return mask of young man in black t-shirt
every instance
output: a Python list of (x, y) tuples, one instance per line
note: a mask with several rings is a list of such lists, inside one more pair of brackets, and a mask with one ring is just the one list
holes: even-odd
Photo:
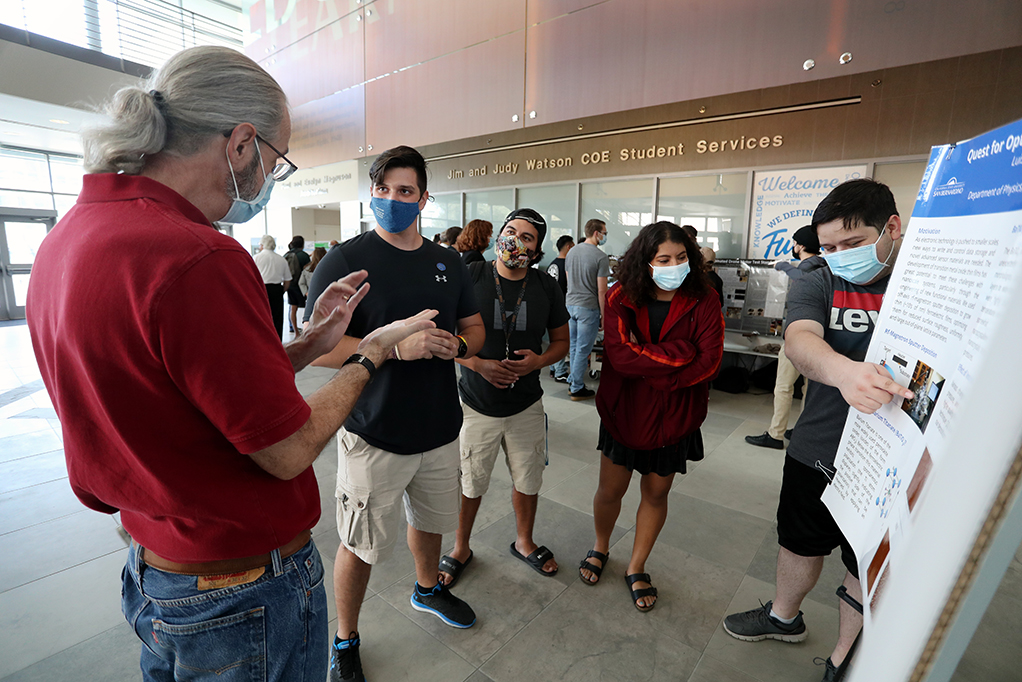
[[(460, 437), (462, 501), (455, 549), (440, 562), (441, 579), (452, 586), (472, 558), (469, 540), (483, 494), (487, 491), (496, 457), (501, 450), (505, 453), (513, 482), (512, 499), (517, 525), (517, 540), (509, 546), (511, 554), (545, 576), (555, 575), (558, 567), (551, 551), (533, 541), (533, 529), (546, 458), (546, 431), (539, 370), (565, 356), (569, 346), (568, 315), (561, 290), (553, 278), (529, 266), (542, 258), (541, 246), (548, 227), (540, 214), (530, 209), (519, 209), (508, 215), (496, 241), (497, 261), (476, 263), (468, 267), (486, 331), (486, 342), (476, 357), (456, 361), (463, 366), (459, 387), (465, 414)], [(549, 331), (550, 343), (545, 354), (542, 350), (542, 339)]]
[(332, 249), (317, 266), (310, 286), (308, 312), (319, 295), (332, 281), (358, 270), (367, 270), (370, 289), (352, 317), (346, 336), (334, 351), (313, 364), (338, 368), (357, 346), (359, 336), (392, 321), (409, 317), (401, 311), (436, 309), (435, 328), (411, 336), (397, 346), (392, 360), (381, 367), (358, 401), (338, 435), (337, 521), (341, 544), (337, 552), (334, 577), (339, 629), (332, 649), (331, 680), (363, 680), (359, 651), (358, 618), (372, 566), (390, 555), (398, 530), (402, 505), (408, 521), (407, 540), (415, 561), (417, 580), (410, 599), (414, 609), (434, 614), (453, 627), (466, 628), (475, 623), (475, 612), (437, 580), (442, 534), (457, 529), (460, 499), (458, 434), (462, 423), (453, 359), (471, 357), (482, 347), (485, 334), (468, 273), (458, 253), (423, 239), (417, 230), (418, 216), (427, 199), (425, 161), (415, 149), (401, 146), (381, 154), (370, 169), (372, 208), (377, 227)]
[[(726, 617), (723, 628), (736, 638), (748, 641), (767, 639), (798, 643), (808, 636), (799, 605), (820, 577), (825, 556), (839, 546), (847, 572), (844, 584), (852, 598), (862, 601), (855, 554), (820, 498), (833, 476), (834, 464), (849, 406), (867, 414), (875, 411), (895, 396), (912, 397), (912, 393), (898, 385), (884, 368), (864, 360), (899, 247), (903, 229), (890, 188), (867, 178), (839, 184), (818, 206), (812, 220), (827, 267), (816, 269), (795, 281), (788, 298), (788, 321), (785, 333), (785, 354), (808, 381), (804, 409), (793, 431), (784, 466), (777, 517), (779, 546), (775, 599), (756, 609)], [(826, 663), (824, 682), (834, 680), (861, 626), (862, 616), (843, 601), (839, 604), (840, 621), (838, 642)]]
[[(567, 294), (567, 276), (565, 264), (567, 254), (575, 245), (571, 235), (562, 235), (557, 241), (558, 257), (552, 261), (547, 271), (549, 275), (556, 279), (564, 296)], [(568, 383), (569, 364), (567, 354), (565, 357), (553, 365), (550, 370), (550, 376), (560, 383)]]
[(572, 237), (568, 235), (563, 235), (556, 241), (556, 247), (558, 250), (558, 257), (554, 259), (548, 267), (547, 273), (556, 280), (562, 291), (565, 296), (567, 292), (567, 279), (565, 267), (565, 261), (567, 254), (574, 245)]

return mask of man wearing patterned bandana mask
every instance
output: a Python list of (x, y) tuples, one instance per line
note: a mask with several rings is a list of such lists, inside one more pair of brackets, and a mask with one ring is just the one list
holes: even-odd
[[(486, 341), (476, 357), (456, 361), (463, 366), (459, 387), (465, 417), (460, 436), (462, 502), (455, 547), (440, 563), (441, 580), (450, 586), (459, 578), (473, 557), (468, 543), (483, 494), (487, 491), (496, 457), (503, 449), (512, 477), (512, 502), (516, 518), (516, 537), (508, 552), (544, 576), (553, 576), (559, 568), (551, 550), (533, 541), (533, 528), (545, 462), (545, 421), (539, 370), (563, 358), (569, 348), (568, 315), (558, 282), (546, 273), (529, 266), (542, 258), (541, 246), (546, 233), (546, 224), (541, 215), (530, 209), (520, 209), (508, 215), (496, 241), (497, 260), (470, 264), (469, 272), (486, 331)], [(549, 333), (550, 343), (546, 353), (542, 348), (543, 333)]]

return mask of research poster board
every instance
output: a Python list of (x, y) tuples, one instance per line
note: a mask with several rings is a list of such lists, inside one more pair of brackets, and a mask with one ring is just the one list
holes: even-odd
[[(884, 602), (910, 581), (932, 589), (925, 599), (943, 606), (952, 588), (939, 577), (962, 567), (969, 550), (963, 552), (958, 566), (935, 563), (930, 574), (898, 575), (906, 561), (918, 560), (919, 546), (909, 553), (913, 531), (925, 516), (926, 526), (938, 522), (948, 533), (938, 541), (970, 547), (1018, 450), (1022, 429), (1018, 418), (988, 423), (963, 418), (977, 401), (992, 399), (988, 387), (1012, 374), (1021, 375), (1017, 339), (1003, 344), (1005, 334), (1015, 335), (1022, 270), (1022, 120), (969, 141), (933, 149), (912, 216), (910, 231), (905, 235), (866, 359), (914, 394), (910, 399), (897, 398), (870, 416), (849, 409), (832, 483), (822, 497), (855, 551), (862, 581), (866, 640), (877, 619), (899, 617), (884, 611)], [(955, 476), (959, 487), (949, 499), (926, 499), (937, 472), (942, 477)], [(1018, 405), (1018, 391), (1001, 396), (999, 401)], [(913, 617), (909, 627), (934, 627)]]
[(747, 258), (773, 260), (791, 257), (791, 236), (800, 227), (810, 224), (812, 215), (818, 205), (834, 187), (848, 180), (865, 177), (868, 169), (865, 165), (773, 171), (755, 171)]
[(786, 274), (775, 269), (772, 261), (747, 259), (718, 259), (714, 267), (723, 284), (725, 329), (733, 331), (780, 337), (783, 327), (788, 287), (791, 280)]

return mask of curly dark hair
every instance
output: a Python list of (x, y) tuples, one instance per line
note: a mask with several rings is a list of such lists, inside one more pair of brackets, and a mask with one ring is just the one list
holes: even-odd
[(710, 286), (704, 267), (704, 259), (696, 242), (679, 225), (665, 221), (660, 221), (644, 227), (632, 242), (620, 261), (617, 273), (618, 284), (634, 305), (643, 306), (655, 301), (657, 288), (649, 272), (649, 265), (655, 257), (660, 245), (667, 241), (684, 245), (690, 267), (690, 271), (678, 291), (687, 296), (697, 299), (708, 293)]
[(455, 241), (454, 246), (458, 252), (463, 252), (475, 250), (482, 251), (486, 248), (492, 236), (493, 230), (493, 226), (491, 222), (479, 219), (470, 220)]

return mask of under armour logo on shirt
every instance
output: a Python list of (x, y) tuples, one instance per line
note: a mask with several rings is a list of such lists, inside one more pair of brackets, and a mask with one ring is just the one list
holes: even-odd
[(434, 276), (437, 282), (447, 282), (447, 277), (444, 275), (439, 275), (439, 274)]

